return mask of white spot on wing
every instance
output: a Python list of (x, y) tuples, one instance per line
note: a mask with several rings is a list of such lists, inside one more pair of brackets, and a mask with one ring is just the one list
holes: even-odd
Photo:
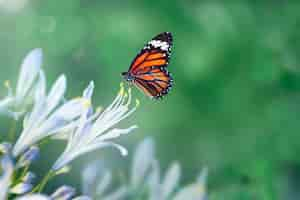
[(161, 50), (168, 51), (169, 47), (169, 44), (166, 42), (158, 40), (152, 40), (148, 43), (150, 44), (156, 48), (160, 48)]

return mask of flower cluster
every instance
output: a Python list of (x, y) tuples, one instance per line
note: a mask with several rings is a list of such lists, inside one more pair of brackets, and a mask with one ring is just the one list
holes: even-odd
[[(82, 195), (78, 194), (73, 186), (63, 185), (48, 194), (44, 192), (45, 186), (53, 177), (70, 172), (70, 163), (78, 157), (101, 148), (112, 147), (116, 149), (125, 157), (128, 153), (125, 147), (112, 141), (123, 135), (131, 133), (138, 126), (132, 125), (127, 128), (116, 128), (117, 124), (134, 113), (139, 105), (139, 100), (132, 101), (131, 89), (126, 90), (121, 83), (120, 90), (111, 104), (104, 109), (93, 108), (92, 100), (95, 84), (92, 80), (78, 98), (66, 99), (67, 80), (63, 74), (58, 77), (48, 92), (45, 73), (41, 67), (43, 54), (41, 49), (33, 49), (25, 58), (22, 64), (19, 77), (15, 91), (11, 87), (9, 81), (4, 82), (8, 92), (7, 96), (0, 100), (0, 113), (9, 117), (15, 122), (22, 121), (22, 129), (18, 135), (12, 131), (8, 137), (11, 141), (0, 143), (0, 200), (12, 199), (21, 200), (88, 200), (92, 199), (113, 200), (137, 199), (160, 200), (207, 200), (206, 187), (207, 170), (203, 169), (199, 176), (195, 178), (194, 182), (182, 188), (179, 187), (181, 168), (178, 162), (172, 163), (163, 177), (155, 153), (155, 145), (153, 139), (147, 138), (139, 144), (134, 154), (132, 165), (128, 180), (123, 182), (115, 189), (111, 188), (113, 184), (113, 175), (112, 171), (104, 167), (104, 162), (96, 161), (90, 163), (82, 172)], [(65, 149), (49, 169), (48, 173), (40, 178), (41, 176), (32, 171), (32, 163), (39, 161), (41, 145), (46, 141), (58, 139), (67, 141)]]
[[(49, 92), (47, 92), (46, 85), (46, 78), (43, 70), (41, 67), (43, 54), (41, 49), (33, 49), (25, 58), (21, 66), (20, 74), (15, 92), (11, 87), (9, 81), (5, 81), (5, 85), (8, 89), (8, 95), (0, 101), (0, 113), (11, 117), (17, 122), (22, 120), (22, 129), (15, 142), (14, 133), (9, 137), (13, 141), (1, 143), (0, 148), (1, 173), (0, 182), (0, 200), (10, 199), (27, 200), (67, 200), (71, 199), (78, 200), (87, 200), (92, 198), (85, 196), (78, 196), (74, 188), (66, 185), (61, 186), (50, 194), (43, 194), (44, 188), (48, 181), (55, 176), (66, 173), (70, 170), (69, 164), (77, 157), (100, 148), (109, 147), (113, 147), (119, 150), (122, 155), (127, 155), (127, 151), (125, 147), (115, 143), (112, 140), (133, 131), (138, 126), (134, 125), (124, 129), (114, 128), (119, 122), (126, 118), (134, 112), (138, 106), (138, 101), (133, 105), (130, 90), (126, 90), (122, 84), (118, 95), (108, 107), (102, 111), (99, 109), (93, 109), (92, 98), (95, 83), (91, 81), (80, 97), (68, 100), (65, 97), (67, 86), (67, 82), (66, 78), (63, 74), (59, 76), (52, 86)], [(38, 180), (36, 174), (31, 171), (31, 164), (39, 158), (40, 152), (39, 144), (52, 139), (65, 139), (67, 144), (64, 151), (53, 165), (47, 174), (40, 180)]]
[(97, 161), (93, 161), (87, 165), (82, 174), (82, 188), (83, 194), (92, 196), (96, 199), (109, 200), (139, 199), (158, 200), (167, 200), (171, 199), (176, 200), (206, 200), (207, 198), (206, 188), (207, 170), (205, 167), (201, 172), (194, 182), (182, 188), (179, 187), (181, 172), (180, 164), (177, 162), (172, 163), (162, 178), (159, 163), (155, 156), (155, 147), (153, 139), (149, 138), (145, 138), (138, 146), (134, 155), (129, 180), (121, 184), (117, 189), (113, 190), (109, 189), (112, 184), (112, 172), (104, 166), (105, 162)]

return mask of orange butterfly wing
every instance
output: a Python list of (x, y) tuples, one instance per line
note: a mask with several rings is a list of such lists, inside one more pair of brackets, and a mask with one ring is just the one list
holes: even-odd
[(155, 68), (150, 71), (136, 76), (134, 82), (138, 87), (140, 89), (149, 96), (155, 98), (159, 98), (167, 94), (172, 86), (173, 79), (172, 79), (170, 75), (167, 71), (160, 68)]
[(130, 68), (128, 72), (134, 78), (134, 82), (138, 88), (142, 90), (145, 94), (151, 97), (159, 98), (167, 94), (170, 89), (172, 85), (173, 80), (170, 74), (166, 69), (168, 65), (171, 51), (172, 41), (172, 37), (171, 33), (165, 32), (154, 37), (142, 50), (136, 57), (133, 61)]

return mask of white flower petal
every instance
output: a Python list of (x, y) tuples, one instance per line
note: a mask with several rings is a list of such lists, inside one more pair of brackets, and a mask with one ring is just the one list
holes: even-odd
[(53, 118), (63, 118), (64, 120), (69, 121), (74, 119), (80, 116), (85, 108), (85, 104), (83, 99), (81, 98), (76, 98), (78, 99), (73, 99), (65, 103), (53, 113)]
[(56, 130), (57, 134), (55, 134), (50, 138), (57, 140), (65, 140), (69, 139), (70, 135), (70, 133), (74, 132), (78, 123), (78, 121), (73, 121), (69, 123), (68, 124), (61, 128), (57, 131)]
[(27, 195), (20, 197), (19, 197), (15, 200), (51, 200), (50, 198), (44, 195), (40, 194), (29, 194), (31, 195)]
[(46, 95), (46, 78), (43, 70), (40, 70), (39, 79), (36, 85), (35, 92), (35, 101), (36, 103), (40, 101), (43, 101), (45, 99)]
[(62, 131), (71, 130), (75, 127), (78, 122), (76, 121), (72, 121), (78, 118), (82, 112), (84, 108), (84, 104), (82, 100), (83, 99), (74, 99), (67, 102), (56, 110), (52, 115), (50, 115), (48, 119), (44, 121), (42, 125), (39, 127), (38, 131), (44, 133), (43, 137), (51, 135)]
[(78, 154), (79, 157), (79, 154), (78, 153), (74, 153), (72, 154), (66, 151), (65, 151), (56, 161), (52, 167), (52, 170), (55, 171), (59, 170), (63, 167), (69, 164)]
[(111, 193), (101, 198), (103, 200), (122, 200), (126, 198), (124, 197), (126, 197), (128, 193), (128, 189), (124, 186)]
[(75, 189), (72, 187), (64, 185), (65, 186), (62, 186), (55, 191), (51, 196), (52, 199), (55, 200), (68, 200), (74, 196), (75, 194)]
[(178, 192), (174, 198), (174, 200), (206, 200), (206, 192), (204, 186), (201, 184), (197, 184), (197, 183), (185, 187)]
[(94, 89), (94, 83), (95, 82), (91, 81), (88, 86), (84, 91), (83, 94), (83, 98), (88, 99), (90, 100), (92, 97)]
[(128, 154), (128, 152), (126, 148), (118, 144), (111, 142), (106, 142), (102, 144), (104, 145), (106, 143), (107, 148), (109, 146), (111, 146), (117, 148), (120, 152), (122, 156), (127, 156)]
[(162, 185), (162, 193), (163, 199), (168, 199), (178, 185), (179, 183), (181, 173), (180, 166), (178, 162), (174, 162), (167, 171), (163, 182)]
[(139, 186), (144, 179), (146, 175), (147, 171), (148, 173), (154, 160), (155, 149), (155, 145), (153, 139), (151, 138), (146, 138), (138, 145), (135, 151), (133, 158), (133, 163), (131, 171), (131, 182), (134, 187), (135, 187)]
[(120, 151), (121, 155), (125, 156), (128, 154), (127, 149), (118, 144), (110, 142), (104, 142), (100, 143), (90, 144), (80, 148), (74, 149), (70, 149), (69, 151), (65, 151), (58, 159), (54, 164), (52, 168), (54, 171), (58, 170), (69, 163), (77, 157), (78, 157), (84, 154), (88, 153), (97, 149), (108, 147), (114, 147), (118, 149)]
[(39, 72), (42, 62), (42, 50), (40, 49), (35, 49), (28, 53), (23, 62), (21, 66), (21, 69), (17, 85), (16, 94), (18, 100), (22, 100), (28, 91), (32, 86), (33, 82), (36, 78)]
[[(124, 88), (121, 87), (121, 91), (117, 97), (118, 100), (114, 102), (111, 106), (98, 116), (98, 114), (94, 115), (92, 113), (92, 109), (90, 100), (86, 98), (86, 105), (81, 114), (77, 128), (72, 132), (68, 138), (68, 143), (62, 155), (58, 159), (53, 166), (51, 170), (57, 170), (70, 162), (77, 157), (89, 152), (100, 148), (107, 147), (111, 146), (117, 148), (123, 156), (127, 155), (127, 149), (120, 145), (106, 140), (111, 139), (118, 137), (123, 134), (126, 134), (133, 130), (137, 126), (133, 126), (127, 129), (115, 129), (111, 130), (116, 123), (123, 119), (135, 110), (137, 106), (130, 110), (128, 108), (131, 97), (130, 91), (128, 93), (129, 97), (125, 95), (128, 95), (124, 92)], [(93, 83), (91, 83), (87, 90), (84, 92), (87, 97), (89, 97), (88, 93), (89, 88), (93, 88)], [(94, 121), (94, 116), (98, 118)]]
[(108, 188), (112, 181), (112, 175), (111, 171), (107, 170), (103, 172), (103, 176), (99, 178), (100, 181), (96, 188), (96, 194), (100, 196), (104, 196), (103, 195)]
[(93, 199), (87, 196), (80, 196), (72, 199), (73, 200), (91, 200)]
[(117, 128), (110, 130), (112, 131), (109, 131), (105, 134), (99, 136), (96, 140), (103, 141), (111, 139), (114, 139), (120, 137), (122, 135), (128, 134), (133, 131), (133, 130), (139, 128), (135, 125), (132, 126), (126, 129), (115, 129)]
[(62, 100), (65, 93), (66, 88), (67, 84), (66, 82), (66, 78), (64, 75), (60, 75), (58, 79), (55, 82), (51, 89), (47, 98), (47, 105), (45, 113), (48, 113), (52, 111)]
[(63, 119), (58, 116), (53, 116), (53, 115), (43, 123), (40, 127), (36, 129), (36, 132), (39, 133), (35, 138), (35, 140), (39, 140), (52, 134), (59, 131), (62, 128), (66, 125), (66, 120)]
[(201, 172), (199, 176), (198, 176), (196, 181), (199, 183), (204, 184), (206, 183), (208, 174), (208, 168), (206, 167), (204, 167)]
[(44, 138), (59, 132), (63, 130), (67, 127), (71, 129), (70, 125), (77, 125), (72, 121), (79, 117), (84, 107), (84, 103), (83, 103), (82, 99), (74, 99), (67, 102), (60, 107), (55, 111), (47, 118), (45, 108), (46, 105), (42, 103), (38, 103), (33, 109), (33, 111), (30, 116), (26, 116), (24, 124), (25, 125), (20, 137), (19, 137), (15, 146), (14, 145), (13, 154), (15, 156), (17, 156), (29, 146), (35, 143)]
[(43, 121), (46, 116), (44, 113), (45, 113), (46, 101), (44, 99), (40, 99), (40, 101), (36, 102), (34, 105), (31, 113), (27, 114), (28, 116), (26, 118), (26, 126), (23, 127), (25, 131), (25, 129), (31, 129), (32, 127), (36, 127)]
[(91, 195), (92, 193), (93, 188), (95, 188), (95, 184), (97, 179), (98, 173), (103, 171), (103, 168), (100, 162), (98, 161), (94, 161), (90, 163), (83, 169), (82, 174), (82, 188), (83, 194), (87, 195)]
[(160, 175), (160, 171), (159, 164), (157, 160), (154, 160), (152, 164), (152, 170), (147, 180), (147, 182), (149, 186), (149, 193), (150, 191), (149, 198), (150, 200), (154, 200), (161, 199), (161, 192)]
[(9, 106), (11, 106), (14, 101), (14, 98), (9, 96), (6, 97), (0, 101), (0, 113), (5, 112)]

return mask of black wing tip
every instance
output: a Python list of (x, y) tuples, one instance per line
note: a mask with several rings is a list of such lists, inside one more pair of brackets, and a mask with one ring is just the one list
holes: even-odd
[(169, 88), (167, 88), (163, 91), (155, 96), (153, 96), (150, 98), (157, 100), (161, 100), (166, 96), (168, 95), (172, 87), (172, 84), (171, 84), (167, 87)]
[(169, 43), (172, 43), (173, 41), (173, 37), (171, 32), (163, 32), (159, 34), (152, 39), (158, 40), (165, 41)]

